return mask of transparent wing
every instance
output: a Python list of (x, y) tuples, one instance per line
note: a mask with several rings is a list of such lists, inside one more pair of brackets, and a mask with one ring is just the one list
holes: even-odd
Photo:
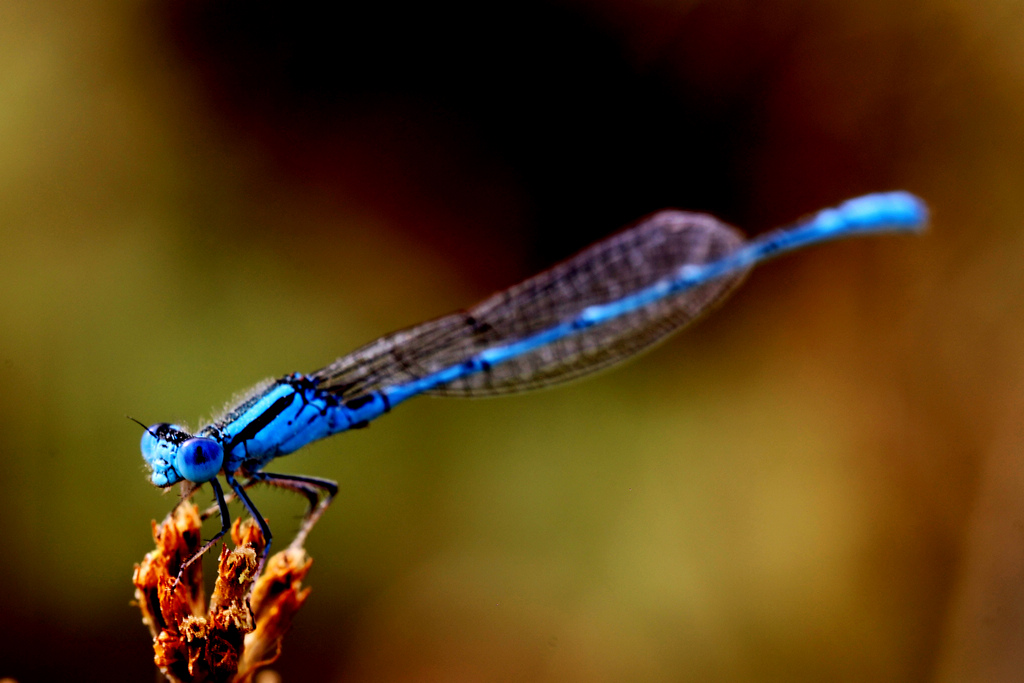
[[(384, 388), (412, 381), (459, 363), (484, 350), (528, 337), (574, 317), (587, 306), (612, 302), (676, 274), (683, 265), (713, 262), (740, 247), (744, 240), (737, 230), (707, 215), (664, 210), (584, 250), (565, 261), (506, 290), (497, 293), (473, 307), (380, 338), (313, 374), (321, 387), (347, 400)], [(744, 270), (659, 301), (475, 374), (467, 376), (427, 392), (439, 396), (487, 396), (535, 389), (579, 377), (633, 356), (683, 327), (726, 297), (746, 274)]]

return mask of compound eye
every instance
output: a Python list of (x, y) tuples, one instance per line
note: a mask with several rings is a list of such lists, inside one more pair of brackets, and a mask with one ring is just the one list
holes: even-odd
[(159, 438), (154, 434), (158, 434), (162, 430), (170, 426), (168, 423), (156, 423), (145, 430), (142, 436), (140, 445), (143, 456), (148, 461), (152, 460), (152, 456), (160, 442)]
[(223, 449), (219, 442), (209, 438), (201, 437), (195, 437), (186, 440), (179, 446), (175, 459), (175, 465), (178, 473), (185, 479), (195, 483), (202, 483), (213, 479), (220, 470), (223, 463)]

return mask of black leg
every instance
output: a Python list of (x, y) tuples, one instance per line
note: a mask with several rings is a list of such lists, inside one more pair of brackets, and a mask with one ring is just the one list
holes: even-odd
[[(272, 536), (271, 531), (245, 491), (257, 484), (267, 484), (303, 495), (307, 499), (309, 506), (306, 512), (300, 529), (290, 547), (302, 548), (309, 533), (338, 492), (338, 485), (334, 481), (314, 477), (256, 472), (245, 483), (240, 483), (232, 476), (225, 476), (232, 490), (227, 496), (226, 500), (241, 499), (248, 511), (260, 526), (266, 541), (266, 545), (258, 567), (257, 576), (261, 573), (269, 553)], [(220, 533), (204, 546), (197, 556), (206, 551), (210, 545), (224, 535), (230, 525), (230, 520), (224, 522), (226, 515), (225, 498), (218, 484), (214, 492), (218, 495), (217, 504), (204, 511), (201, 516), (203, 520), (208, 519), (215, 512), (220, 512), (223, 527)], [(195, 556), (189, 559), (188, 565), (194, 560)]]
[[(219, 513), (219, 506), (215, 503), (200, 513), (200, 519), (204, 522), (216, 513)], [(230, 491), (226, 494), (225, 499), (229, 504), (235, 501), (237, 497), (233, 491)], [(251, 478), (242, 485), (247, 490), (260, 481)]]
[[(257, 472), (252, 477), (251, 482), (257, 481), (299, 493), (305, 496), (310, 504), (298, 533), (290, 545), (293, 548), (302, 548), (309, 532), (338, 493), (338, 486), (336, 482), (330, 480), (305, 476), (277, 474), (262, 472)], [(320, 493), (326, 494), (321, 498)]]
[(305, 514), (309, 515), (319, 502), (320, 494), (320, 489), (301, 482), (292, 481), (293, 478), (285, 475), (276, 475), (263, 472), (255, 472), (243, 487), (247, 489), (256, 484), (267, 484), (303, 495), (307, 500), (309, 507)]
[(236, 495), (243, 503), (253, 518), (260, 527), (264, 537), (265, 543), (264, 549), (257, 568), (256, 573), (254, 578), (260, 575), (266, 562), (272, 542), (272, 534), (268, 524), (259, 512), (245, 491), (245, 489), (231, 474), (226, 474), (225, 478), (228, 483)]
[[(221, 530), (209, 540), (195, 553), (184, 562), (179, 569), (175, 582), (175, 588), (179, 582), (184, 572), (187, 568), (200, 558), (222, 537), (229, 531), (231, 523), (230, 517), (223, 491), (217, 479), (216, 478), (209, 480), (217, 501), (217, 507), (220, 513), (221, 525)], [(183, 501), (190, 497), (198, 487), (198, 485), (190, 490), (187, 497), (183, 497)]]

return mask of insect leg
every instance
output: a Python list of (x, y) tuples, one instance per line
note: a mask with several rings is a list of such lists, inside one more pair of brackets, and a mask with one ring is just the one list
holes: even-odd
[(269, 553), (272, 541), (272, 534), (268, 524), (259, 512), (245, 491), (245, 488), (230, 474), (225, 474), (225, 478), (237, 497), (241, 500), (253, 518), (260, 527), (264, 537), (265, 543), (262, 555), (259, 562), (255, 576), (258, 577), (262, 571)]
[(289, 547), (298, 548), (303, 546), (310, 531), (338, 493), (338, 486), (336, 482), (326, 479), (296, 475), (277, 474), (262, 472), (254, 473), (251, 481), (257, 481), (278, 487), (298, 493), (306, 497), (310, 505), (306, 513), (301, 528)]
[[(231, 523), (230, 515), (222, 488), (218, 480), (215, 478), (210, 480), (216, 499), (221, 521), (221, 529), (210, 539), (195, 553), (184, 562), (179, 569), (175, 582), (175, 588), (180, 581), (185, 570), (197, 560), (222, 537), (229, 531)], [(199, 487), (195, 487), (188, 493), (189, 497)], [(183, 497), (184, 501), (188, 497)]]

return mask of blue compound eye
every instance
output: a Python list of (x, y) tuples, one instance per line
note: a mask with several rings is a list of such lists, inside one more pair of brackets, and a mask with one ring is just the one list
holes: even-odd
[(175, 459), (175, 466), (179, 474), (185, 479), (195, 483), (202, 483), (213, 479), (220, 470), (223, 463), (223, 450), (220, 444), (213, 439), (202, 437), (195, 437), (186, 440), (179, 446)]

